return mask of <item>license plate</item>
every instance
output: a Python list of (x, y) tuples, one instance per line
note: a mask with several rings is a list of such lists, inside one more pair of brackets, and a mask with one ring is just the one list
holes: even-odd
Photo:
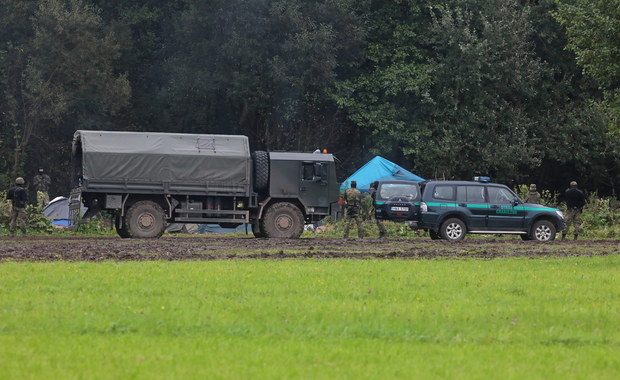
[(394, 211), (405, 212), (409, 211), (409, 208), (407, 207), (391, 207), (391, 211)]

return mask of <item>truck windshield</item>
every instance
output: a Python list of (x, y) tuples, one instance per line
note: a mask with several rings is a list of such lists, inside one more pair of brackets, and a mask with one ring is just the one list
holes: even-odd
[(385, 184), (381, 184), (378, 194), (377, 199), (386, 200), (397, 197), (400, 198), (407, 198), (410, 202), (418, 199), (419, 195), (418, 184), (387, 183), (383, 183)]

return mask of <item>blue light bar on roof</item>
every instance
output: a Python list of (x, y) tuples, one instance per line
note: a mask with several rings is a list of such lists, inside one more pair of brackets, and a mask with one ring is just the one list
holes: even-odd
[(490, 182), (491, 180), (491, 178), (486, 176), (475, 176), (477, 177), (473, 177), (473, 181), (480, 182)]

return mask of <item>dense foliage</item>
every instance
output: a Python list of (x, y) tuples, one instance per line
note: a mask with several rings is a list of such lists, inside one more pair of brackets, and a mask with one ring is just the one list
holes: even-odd
[(69, 193), (70, 141), (75, 129), (95, 129), (248, 134), (254, 148), (274, 150), (327, 148), (341, 159), (340, 176), (345, 177), (377, 153), (426, 178), (466, 178), (483, 173), (510, 185), (536, 181), (540, 189), (561, 190), (574, 178), (588, 190), (615, 195), (620, 180), (618, 138), (619, 8), (606, 1), (564, 0), (502, 0), (495, 2), (476, 0), (259, 0), (174, 0), (165, 2), (150, 0), (0, 0), (0, 151), (0, 184), (5, 188), (17, 174), (31, 179), (38, 167), (44, 167), (53, 177), (52, 195)]

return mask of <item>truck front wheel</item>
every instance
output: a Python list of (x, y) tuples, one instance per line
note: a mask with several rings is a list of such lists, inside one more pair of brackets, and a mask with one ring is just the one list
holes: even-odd
[(125, 219), (126, 227), (129, 237), (136, 238), (159, 238), (163, 233), (166, 226), (164, 212), (162, 208), (157, 203), (150, 201), (139, 201), (132, 205), (127, 212)]
[(260, 223), (261, 223), (261, 232), (263, 232), (266, 237), (273, 238), (298, 238), (303, 233), (304, 220), (303, 215), (298, 207), (288, 202), (280, 202), (269, 207)]

